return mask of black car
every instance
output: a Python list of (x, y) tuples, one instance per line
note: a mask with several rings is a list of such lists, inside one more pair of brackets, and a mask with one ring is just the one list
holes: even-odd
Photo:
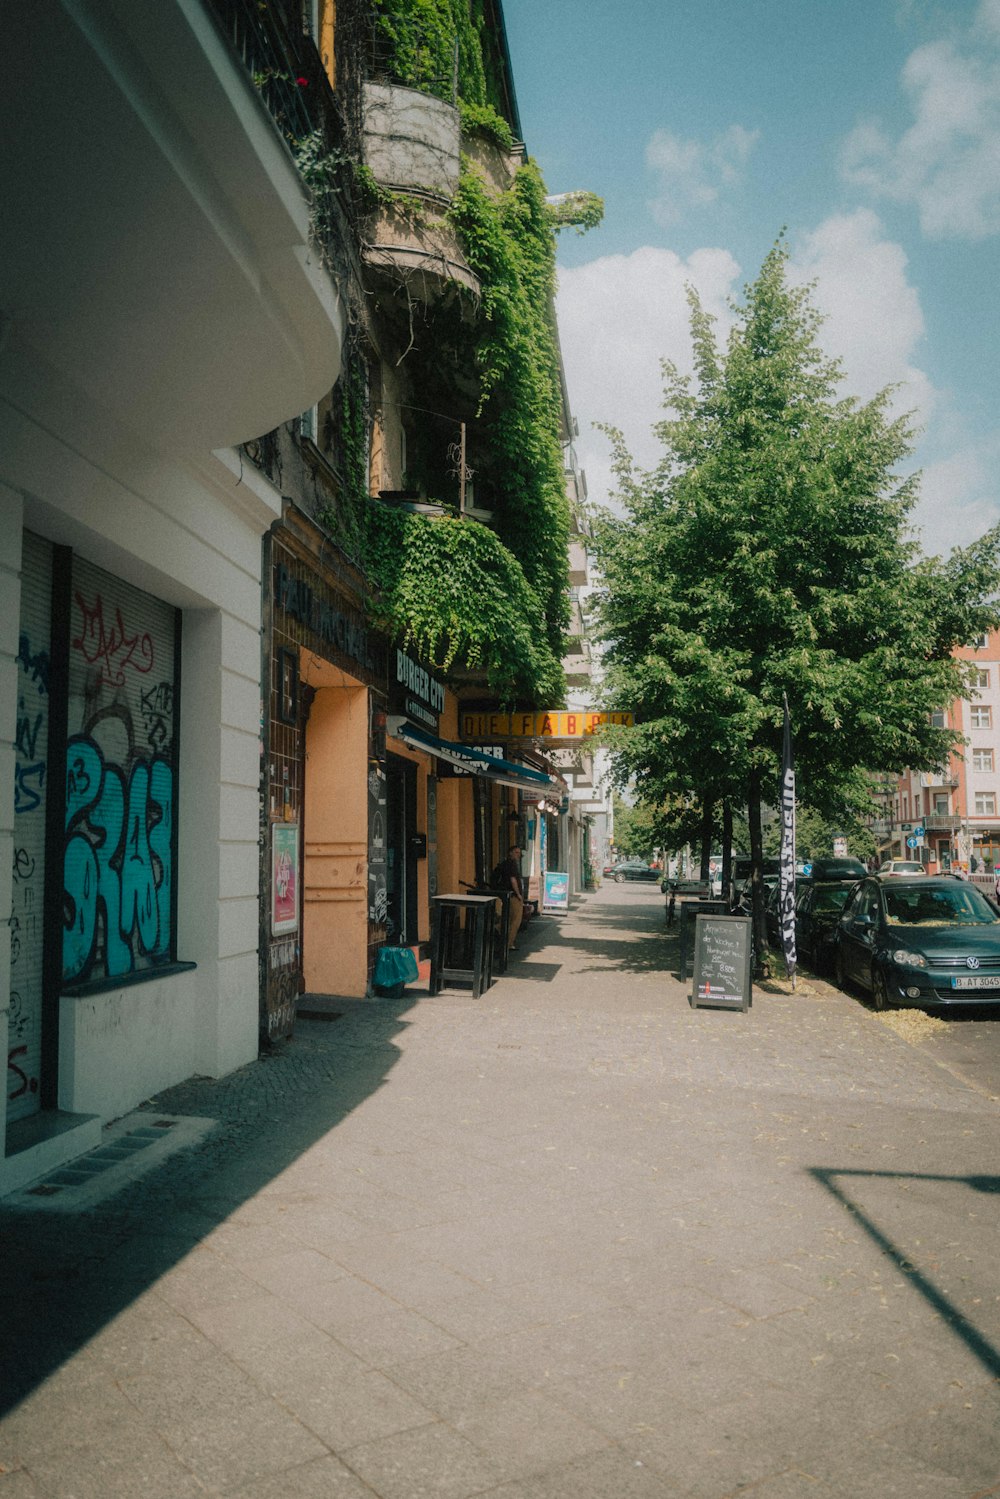
[(650, 866), (640, 860), (628, 860), (618, 864), (615, 868), (611, 877), (616, 883), (635, 880), (656, 882), (660, 880), (662, 873), (661, 868)]
[(1000, 909), (969, 883), (944, 876), (923, 876), (868, 877), (852, 891), (838, 924), (835, 964), (838, 984), (853, 982), (870, 991), (875, 1010), (882, 1010), (892, 1003), (946, 1008), (1000, 1002)]
[(810, 881), (800, 884), (796, 902), (796, 936), (797, 956), (817, 973), (829, 972), (833, 964), (840, 918), (854, 887), (855, 881)]
[(864, 878), (868, 872), (866, 866), (859, 859), (848, 856), (839, 856), (835, 857), (820, 857), (811, 862), (810, 877), (817, 881), (847, 880), (856, 881)]
[[(856, 884), (854, 880), (820, 882), (807, 879), (797, 881), (795, 910), (796, 958), (818, 973), (829, 971), (832, 966), (840, 915)], [(769, 941), (774, 948), (781, 949), (780, 910), (780, 887), (776, 884), (769, 893), (765, 910), (766, 927)]]

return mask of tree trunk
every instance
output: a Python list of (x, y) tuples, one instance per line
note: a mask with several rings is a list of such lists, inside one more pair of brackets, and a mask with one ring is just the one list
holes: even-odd
[(731, 885), (732, 857), (732, 806), (730, 800), (725, 798), (722, 805), (723, 824), (722, 839), (722, 891), (724, 898), (728, 899)]
[(759, 772), (755, 767), (750, 770), (748, 788), (748, 817), (752, 866), (751, 884), (752, 894), (752, 919), (757, 971), (763, 975), (769, 974), (768, 950), (765, 917), (765, 906), (766, 892), (763, 880), (763, 862), (760, 779)]
[(701, 845), (700, 880), (706, 882), (710, 880), (710, 867), (714, 804), (707, 799), (703, 804), (701, 834)]

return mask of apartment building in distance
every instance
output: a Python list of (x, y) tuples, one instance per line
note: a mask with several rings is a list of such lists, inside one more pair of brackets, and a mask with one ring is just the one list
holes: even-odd
[(882, 858), (919, 858), (930, 872), (946, 872), (959, 865), (974, 875), (989, 873), (1000, 861), (1000, 632), (989, 632), (969, 647), (956, 648), (955, 656), (975, 664), (976, 684), (971, 696), (954, 701), (935, 716), (935, 722), (954, 729), (961, 739), (945, 765), (935, 772), (905, 771), (898, 778), (882, 781), (877, 794), (883, 806), (875, 824)]

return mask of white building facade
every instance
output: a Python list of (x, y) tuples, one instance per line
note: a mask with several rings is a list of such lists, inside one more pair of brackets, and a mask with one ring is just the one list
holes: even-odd
[(0, 1195), (98, 1143), (101, 1126), (190, 1074), (219, 1075), (256, 1057), (258, 1044), (258, 864), (261, 695), (261, 538), (282, 511), (278, 491), (242, 461), (236, 447), (312, 405), (337, 379), (345, 323), (336, 289), (310, 245), (309, 205), (294, 161), (245, 70), (199, 0), (108, 0), (99, 7), (44, 0), (8, 15), (1, 242), (5, 271), (0, 384), (0, 900), (5, 916), (0, 951), (0, 1040), (6, 1039), (8, 1090), (0, 1131)]

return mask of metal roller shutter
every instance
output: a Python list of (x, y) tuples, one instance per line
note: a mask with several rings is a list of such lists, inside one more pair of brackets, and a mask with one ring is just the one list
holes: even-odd
[(173, 957), (177, 689), (175, 649), (176, 612), (172, 607), (74, 555), (69, 630), (66, 813), (64, 888), (68, 924), (63, 936), (63, 980), (66, 984), (108, 980), (163, 965)]
[(11, 926), (11, 1002), (9, 1032), (7, 1120), (14, 1121), (38, 1112), (40, 1106), (43, 928), (49, 703), (49, 682), (52, 579), (52, 548), (49, 543), (27, 531), (23, 538), (17, 681), (13, 887)]

